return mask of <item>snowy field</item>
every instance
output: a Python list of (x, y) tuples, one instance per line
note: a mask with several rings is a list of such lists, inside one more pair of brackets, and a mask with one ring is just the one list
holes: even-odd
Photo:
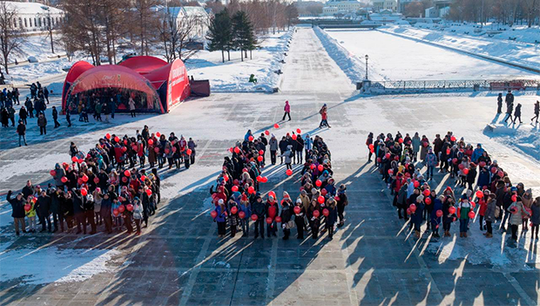
[[(0, 194), (22, 187), (27, 178), (44, 186), (50, 178), (48, 172), (54, 163), (68, 160), (69, 141), (74, 141), (83, 150), (90, 148), (106, 133), (132, 134), (147, 124), (151, 131), (174, 132), (194, 139), (199, 145), (197, 153), (198, 162), (187, 171), (162, 173), (162, 196), (172, 201), (162, 207), (151, 228), (165, 226), (168, 215), (185, 213), (178, 202), (194, 207), (192, 222), (202, 215), (214, 229), (203, 200), (190, 197), (198, 192), (208, 198), (207, 188), (214, 180), (230, 147), (250, 129), (257, 135), (268, 129), (278, 137), (299, 128), (306, 133), (323, 137), (332, 152), (332, 162), (337, 182), (347, 184), (350, 197), (359, 199), (350, 203), (347, 219), (348, 228), (339, 231), (333, 241), (321, 246), (321, 257), (308, 258), (298, 273), (306, 277), (308, 282), (301, 285), (288, 283), (284, 287), (292, 291), (326, 277), (333, 278), (325, 284), (345, 286), (358, 299), (368, 294), (368, 285), (376, 280), (370, 273), (404, 273), (429, 273), (434, 266), (453, 280), (444, 290), (444, 304), (452, 304), (459, 294), (456, 283), (468, 279), (490, 282), (492, 271), (502, 271), (506, 276), (540, 268), (540, 258), (528, 232), (520, 235), (518, 247), (511, 249), (504, 244), (508, 235), (497, 232), (493, 240), (485, 240), (478, 230), (478, 219), (471, 224), (471, 238), (434, 241), (429, 238), (415, 241), (409, 236), (403, 239), (401, 233), (406, 230), (390, 207), (390, 199), (382, 196), (385, 187), (367, 161), (366, 136), (370, 133), (421, 133), (433, 140), (435, 133), (444, 134), (450, 130), (470, 144), (480, 143), (508, 173), (513, 183), (523, 182), (526, 188), (532, 188), (534, 196), (540, 195), (540, 170), (538, 151), (520, 148), (529, 142), (528, 136), (538, 139), (538, 127), (523, 126), (506, 127), (512, 134), (485, 132), (486, 125), (493, 122), (502, 129), (501, 118), (495, 118), (496, 93), (464, 93), (365, 97), (354, 92), (349, 75), (342, 71), (317, 40), (311, 29), (300, 29), (293, 37), (291, 52), (297, 52), (287, 65), (281, 81), (287, 92), (272, 95), (249, 93), (216, 93), (207, 98), (190, 100), (165, 115), (143, 115), (134, 119), (121, 115), (112, 123), (80, 123), (73, 117), (75, 126), (69, 129), (64, 125), (55, 131), (49, 123), (49, 134), (43, 138), (36, 132), (35, 119), (30, 120), (29, 147), (16, 147), (17, 139), (13, 128), (0, 130)], [(2, 196), (0, 203), (0, 266), (32, 265), (40, 253), (57, 269), (50, 277), (44, 269), (0, 270), (0, 279), (13, 282), (21, 278), (31, 284), (59, 283), (66, 281), (83, 283), (100, 275), (114, 288), (121, 285), (120, 272), (130, 265), (137, 252), (128, 241), (94, 248), (87, 245), (85, 252), (75, 249), (67, 251), (57, 246), (43, 245), (34, 252), (27, 247), (17, 249), (17, 243), (33, 244), (14, 240), (10, 217), (10, 208)], [(473, 66), (492, 77), (499, 71), (518, 74), (523, 72), (399, 38), (378, 32), (330, 31), (331, 35), (339, 37), (352, 52), (365, 52), (367, 47), (375, 68), (387, 77), (425, 78), (428, 72), (434, 78), (454, 72), (455, 79), (474, 77)], [(181, 275), (192, 273), (212, 259), (219, 264), (220, 274), (204, 273), (218, 279), (229, 275), (231, 267), (215, 259), (216, 252), (228, 247), (215, 241), (214, 232), (210, 231), (204, 242), (196, 241), (192, 245), (212, 246), (215, 251), (208, 257), (202, 252), (187, 270), (178, 269)], [(286, 178), (284, 166), (266, 167), (262, 175), (268, 175), (278, 192), (283, 190), (283, 182), (294, 178)], [(438, 66), (427, 69), (419, 68), (414, 52), (426, 55), (434, 51), (436, 62), (442, 61), (452, 67)], [(525, 122), (532, 116), (532, 103), (540, 97), (531, 93), (516, 95), (516, 102), (522, 103)], [(176, 228), (175, 232), (147, 237), (143, 235), (138, 247), (160, 240), (170, 241), (183, 228)], [(283, 244), (279, 240), (266, 249), (275, 262), (282, 262), (277, 254), (297, 254), (301, 249), (278, 253)], [(319, 118), (318, 111), (324, 103), (328, 104), (330, 129), (318, 129)], [(278, 130), (271, 127), (282, 118), (284, 100), (290, 100), (293, 120), (282, 123)], [(441, 173), (430, 183), (438, 191), (453, 182)], [(428, 267), (404, 262), (417, 252), (421, 253), (418, 262), (434, 258), (439, 266), (430, 262)], [(240, 278), (237, 288), (253, 279), (266, 280), (265, 266), (255, 272), (264, 277)], [(390, 50), (384, 49), (393, 43), (401, 45), (399, 58)], [(373, 269), (384, 260), (394, 260), (392, 268)], [(407, 287), (415, 281), (395, 276), (395, 281)], [(469, 302), (482, 303), (484, 296), (473, 296)], [(321, 86), (328, 77), (336, 88)], [(194, 276), (185, 286), (192, 286), (200, 279)], [(379, 51), (387, 57), (386, 61), (378, 60)], [(366, 204), (365, 197), (380, 199)], [(320, 269), (325, 262), (331, 266), (328, 270)], [(268, 290), (265, 283), (256, 283), (258, 287)], [(524, 282), (529, 285), (538, 290), (537, 283)], [(133, 282), (128, 278), (125, 286), (132, 287)], [(540, 302), (538, 295), (533, 295), (534, 303)], [(277, 295), (270, 298), (285, 303)], [(494, 289), (487, 284), (481, 291)], [(455, 236), (458, 226), (454, 225), (452, 231)], [(329, 252), (336, 257), (322, 257)], [(234, 251), (226, 255), (235, 258)], [(479, 270), (484, 278), (476, 277)], [(87, 242), (73, 242), (70, 246)], [(304, 81), (296, 82), (299, 75)]]
[[(433, 44), (465, 51), (516, 64), (522, 65), (536, 69), (540, 69), (540, 29), (537, 27), (529, 29), (522, 29), (515, 31), (509, 30), (491, 37), (485, 34), (481, 36), (472, 36), (475, 30), (471, 27), (448, 27), (441, 31), (434, 28), (426, 29), (426, 24), (413, 27), (409, 26), (388, 26), (380, 28), (379, 31), (400, 35)], [(509, 40), (508, 37), (514, 37), (518, 41)], [(534, 43), (535, 39), (538, 43)], [(467, 32), (470, 34), (463, 34)]]
[[(364, 55), (369, 54), (369, 66), (374, 72), (369, 78), (376, 81), (381, 79), (394, 81), (403, 80), (476, 80), (508, 78), (513, 79), (538, 77), (535, 74), (495, 63), (450, 51), (437, 47), (387, 34), (379, 31), (367, 30), (326, 30), (325, 32), (338, 43), (358, 59), (360, 64), (364, 63)], [(357, 70), (362, 71), (366, 67), (361, 67)]]

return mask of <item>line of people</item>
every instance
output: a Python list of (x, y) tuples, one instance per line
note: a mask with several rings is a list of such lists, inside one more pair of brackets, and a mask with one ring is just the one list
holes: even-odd
[[(420, 237), (420, 226), (426, 221), (428, 231), (432, 231), (434, 237), (438, 237), (441, 224), (446, 238), (450, 235), (451, 224), (459, 219), (460, 226), (460, 237), (466, 237), (469, 229), (469, 220), (478, 216), (480, 231), (487, 231), (483, 234), (489, 238), (493, 237), (493, 224), (499, 222), (500, 231), (511, 230), (513, 242), (517, 241), (519, 227), (522, 226), (522, 233), (528, 232), (529, 224), (532, 229), (531, 238), (538, 240), (540, 219), (540, 197), (534, 198), (531, 189), (526, 189), (521, 182), (514, 186), (504, 169), (478, 144), (475, 149), (462, 138), (458, 139), (451, 131), (442, 138), (438, 133), (432, 143), (425, 135), (421, 139), (417, 133), (411, 138), (408, 133), (404, 136), (398, 132), (395, 136), (380, 134), (375, 138), (371, 132), (366, 142), (369, 152), (369, 161), (375, 154), (375, 163), (393, 196), (393, 204), (397, 209), (399, 218), (411, 219), (410, 226), (414, 226), (416, 237)], [(438, 193), (430, 187), (429, 181), (433, 179), (433, 175), (435, 167), (439, 167), (439, 173), (449, 173), (455, 180), (454, 189), (448, 185), (442, 192)]]
[[(504, 121), (507, 124), (509, 119), (514, 125), (517, 122), (522, 123), (521, 114), (522, 116), (522, 105), (518, 102), (514, 110), (514, 102), (515, 98), (510, 89), (504, 99), (506, 106), (506, 113)], [(537, 125), (539, 121), (540, 109), (540, 101), (536, 101), (534, 105), (534, 115), (531, 119), (531, 125)], [(502, 114), (503, 98), (502, 93), (499, 93), (497, 100), (497, 114)]]

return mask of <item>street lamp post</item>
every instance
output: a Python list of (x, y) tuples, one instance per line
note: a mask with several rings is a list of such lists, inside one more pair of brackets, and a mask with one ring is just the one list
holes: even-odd
[(368, 73), (368, 61), (369, 57), (366, 53), (365, 58), (366, 70), (365, 79), (368, 80), (369, 80)]

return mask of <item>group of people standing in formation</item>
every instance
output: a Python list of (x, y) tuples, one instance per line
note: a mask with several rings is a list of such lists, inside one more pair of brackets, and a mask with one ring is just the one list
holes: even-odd
[[(179, 167), (184, 159), (187, 167), (195, 162), (195, 144), (192, 139), (186, 141), (184, 137), (178, 138), (172, 132), (168, 138), (158, 132), (152, 134), (147, 126), (133, 137), (107, 134), (91, 149), (86, 153), (82, 151), (72, 142), (69, 151), (72, 160), (68, 163), (57, 163), (54, 169), (50, 171), (53, 181), (45, 188), (34, 184), (29, 180), (21, 192), (14, 196), (10, 189), (6, 198), (12, 206), (12, 213), (16, 234), (37, 231), (37, 221), (41, 222), (41, 232), (74, 231), (78, 234), (87, 232), (87, 225), (90, 225), (90, 234), (96, 233), (98, 225), (104, 224), (104, 231), (110, 235), (115, 230), (122, 233), (126, 229), (128, 234), (135, 232), (140, 235), (142, 225), (147, 226), (149, 217), (154, 214), (161, 199), (160, 192), (160, 179), (157, 168), (162, 168), (169, 162), (169, 170), (174, 164)], [(146, 168), (147, 157), (150, 167)]]
[[(397, 208), (399, 219), (411, 220), (410, 227), (414, 227), (416, 238), (421, 237), (421, 226), (426, 222), (428, 232), (432, 232), (434, 237), (438, 238), (441, 226), (445, 237), (449, 237), (451, 226), (455, 221), (459, 220), (460, 237), (467, 237), (471, 220), (477, 219), (480, 231), (485, 231), (484, 235), (488, 238), (493, 238), (493, 226), (497, 222), (501, 231), (511, 230), (513, 242), (517, 241), (519, 227), (522, 226), (522, 234), (532, 228), (531, 241), (539, 238), (540, 210), (540, 197), (534, 198), (532, 191), (520, 183), (514, 185), (497, 160), (493, 160), (480, 143), (475, 148), (463, 138), (458, 139), (451, 131), (442, 137), (438, 133), (431, 142), (424, 134), (421, 138), (417, 132), (412, 136), (398, 132), (396, 135), (382, 133), (376, 137), (370, 132), (366, 142), (369, 152), (369, 161), (375, 155), (375, 163), (393, 196), (393, 205)], [(448, 186), (438, 193), (430, 184), (437, 166), (440, 173), (448, 173), (455, 181), (454, 188)]]
[[(225, 157), (222, 171), (218, 177), (216, 183), (210, 190), (212, 204), (211, 217), (217, 223), (218, 237), (224, 237), (229, 232), (233, 238), (240, 229), (243, 237), (249, 237), (250, 223), (254, 222), (254, 238), (265, 237), (265, 223), (267, 237), (277, 236), (278, 228), (282, 228), (284, 241), (290, 238), (292, 228), (296, 228), (298, 239), (305, 239), (304, 234), (310, 233), (313, 239), (317, 239), (320, 233), (328, 232), (328, 238), (332, 239), (335, 226), (342, 226), (344, 222), (344, 210), (348, 203), (345, 185), (336, 186), (332, 171), (331, 154), (322, 137), (311, 138), (308, 134), (303, 138), (299, 129), (294, 133), (286, 134), (278, 145), (276, 137), (272, 135), (269, 142), (265, 138), (271, 133), (267, 131), (256, 138), (248, 131), (245, 138), (230, 149), (231, 156)], [(272, 164), (276, 164), (275, 156), (282, 143), (285, 150), (279, 155), (287, 165), (285, 173), (290, 177), (294, 174), (290, 167), (290, 163), (302, 164), (299, 195), (294, 199), (286, 190), (281, 194), (281, 201), (274, 191), (268, 191), (263, 196), (262, 187), (269, 179), (261, 173), (264, 164), (267, 146), (271, 148)], [(298, 141), (304, 145), (298, 147)], [(301, 157), (304, 152), (305, 160)]]
[[(509, 119), (514, 125), (517, 122), (522, 123), (521, 114), (522, 116), (522, 105), (518, 102), (514, 110), (514, 100), (515, 98), (510, 89), (504, 99), (506, 106), (506, 113), (504, 121), (507, 124)], [(535, 125), (539, 123), (540, 107), (540, 101), (536, 101), (534, 105), (534, 115), (531, 119), (531, 125)], [(503, 94), (499, 93), (497, 100), (497, 114), (501, 114), (503, 105)]]

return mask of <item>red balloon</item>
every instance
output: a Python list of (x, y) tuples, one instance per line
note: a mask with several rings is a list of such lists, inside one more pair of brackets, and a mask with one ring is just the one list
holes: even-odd
[(329, 210), (325, 208), (324, 210), (323, 208), (323, 215), (327, 217), (329, 214)]
[(27, 212), (31, 210), (31, 205), (29, 204), (25, 204), (24, 207), (25, 211), (27, 211)]
[(118, 136), (115, 136), (114, 141), (118, 143), (120, 140)]
[(401, 138), (399, 138), (398, 141), (401, 145), (402, 144), (404, 140)]
[(322, 182), (319, 180), (316, 181), (316, 186), (319, 187), (322, 185)]
[(428, 197), (424, 200), (426, 205), (430, 205), (432, 202), (431, 198), (429, 197)]
[(480, 167), (482, 168), (486, 166), (486, 162), (484, 161), (480, 161), (479, 164)]
[(459, 164), (458, 167), (461, 171), (462, 170), (465, 168), (464, 164)]
[(124, 205), (120, 205), (118, 208), (118, 210), (121, 214), (122, 213), (125, 211), (125, 206)]
[(148, 145), (153, 145), (154, 141), (153, 143), (153, 139), (149, 139), (148, 141)]
[(294, 134), (290, 137), (294, 140), (298, 139), (297, 138), (296, 134)]
[(234, 207), (231, 207), (231, 212), (232, 214), (236, 214), (238, 212), (238, 208), (236, 206), (232, 206)]
[(126, 140), (124, 140), (124, 145), (127, 145), (128, 143), (128, 141)]
[(122, 182), (127, 183), (128, 182), (128, 178), (126, 177), (122, 177)]
[(391, 169), (389, 169), (388, 172), (389, 175), (392, 175), (393, 174), (393, 170)]
[(512, 202), (516, 202), (517, 201), (517, 197), (514, 193), (514, 196), (513, 194), (511, 198)]
[(273, 220), (271, 217), (267, 217), (266, 219), (266, 223), (269, 224), (270, 224), (274, 221)]
[(210, 214), (212, 218), (216, 218), (218, 214), (215, 210), (213, 212), (212, 210)]
[(287, 176), (291, 176), (293, 173), (293, 171), (291, 169), (287, 169), (286, 172)]
[(169, 154), (170, 153), (170, 149), (169, 148), (165, 148), (164, 151), (165, 154)]
[(146, 192), (147, 195), (150, 196), (152, 195), (152, 190), (151, 189), (147, 189)]
[(61, 178), (62, 183), (66, 183), (68, 181), (67, 176), (66, 178), (65, 176)]
[(78, 158), (75, 156), (73, 157), (72, 158), (72, 162), (75, 162), (73, 163), (78, 162)]
[(389, 154), (391, 153), (386, 153), (385, 156), (386, 159), (389, 159), (391, 155)]
[(318, 210), (314, 210), (312, 214), (313, 214), (313, 217), (318, 218), (320, 215), (320, 211)]
[(277, 129), (279, 129), (280, 125), (279, 127), (279, 124), (275, 123), (277, 124), (274, 124), (274, 128)]
[(447, 148), (446, 153), (448, 156), (451, 152), (451, 149), (449, 148)]
[(254, 139), (254, 137), (253, 136), (249, 136), (248, 139), (251, 143)]
[(93, 180), (95, 184), (98, 184), (99, 182), (99, 178), (98, 177), (94, 177), (94, 180)]
[(124, 173), (124, 175), (129, 177), (131, 174), (129, 170), (125, 170)]
[(321, 164), (317, 166), (319, 167), (318, 168), (319, 172), (322, 172), (324, 170), (324, 166)]
[(244, 211), (240, 211), (238, 214), (241, 219), (244, 219), (245, 217), (245, 212)]
[(256, 214), (252, 214), (251, 218), (253, 221), (257, 221), (258, 220), (258, 216)]
[(237, 192), (238, 190), (238, 186), (234, 186), (230, 189), (234, 192)]
[(321, 204), (323, 204), (325, 201), (325, 197), (323, 196), (319, 196), (318, 198), (318, 202)]
[(114, 216), (118, 216), (119, 214), (119, 213), (118, 209), (113, 209), (113, 214)]
[(470, 219), (474, 219), (475, 215), (475, 212), (473, 211), (469, 211), (468, 216)]
[(249, 186), (251, 187), (248, 187), (248, 193), (250, 194), (254, 194), (255, 192), (255, 188), (253, 186)]
[(301, 134), (301, 129), (298, 128), (296, 131), (298, 134)]
[(83, 183), (82, 179), (80, 178), (77, 179), (77, 184), (80, 185), (84, 184)]
[(111, 136), (108, 132), (105, 136), (109, 141), (111, 137)]
[(321, 192), (321, 193), (324, 197), (327, 193), (327, 190), (326, 189), (322, 189)]
[(443, 214), (442, 210), (438, 210), (437, 209), (436, 214), (437, 217), (441, 217)]
[(144, 182), (144, 180), (145, 182), (146, 176), (143, 175), (139, 178)]
[(417, 208), (415, 204), (414, 203), (410, 205), (409, 208), (410, 209), (412, 213), (416, 213), (415, 212)]
[(456, 210), (457, 209), (453, 206), (450, 206), (448, 210), (450, 214), (455, 214)]
[(453, 158), (452, 160), (453, 164), (457, 164), (458, 163), (458, 159), (457, 158)]
[[(177, 147), (175, 146), (173, 146), (172, 149), (173, 152), (176, 152), (177, 151)], [(191, 155), (191, 150), (188, 149), (188, 153), (187, 151), (188, 155)]]
[(234, 150), (235, 153), (238, 154), (240, 153), (240, 149), (237, 147), (235, 147)]
[(475, 208), (476, 205), (475, 202), (471, 201), (470, 203), (473, 209), (474, 208)]
[(55, 175), (56, 177), (56, 171), (55, 170), (51, 170), (50, 173), (50, 175), (54, 177)]
[(415, 179), (414, 183), (413, 183), (415, 188), (418, 188), (420, 185), (419, 181), (416, 181)]
[(88, 192), (85, 188), (83, 188), (80, 190), (81, 194), (81, 195), (85, 196), (89, 193)]
[(317, 167), (313, 164), (310, 165), (311, 170), (313, 170)]
[(283, 222), (282, 221), (282, 218), (280, 216), (276, 216), (275, 221), (279, 223)]
[(498, 176), (502, 178), (504, 177), (504, 172), (502, 171), (498, 171)]
[(230, 181), (229, 180), (229, 179), (228, 175), (224, 175), (223, 177), (226, 182)]
[(268, 135), (266, 136), (270, 135), (270, 133), (267, 129), (264, 133), (266, 134), (264, 135)]
[(300, 206), (295, 206), (294, 209), (294, 213), (296, 214), (300, 214), (302, 209)]
[(377, 163), (381, 163), (382, 161), (383, 160), (379, 157), (377, 157)]
[(371, 144), (367, 147), (371, 150), (373, 150), (374, 149), (374, 145), (372, 144)]
[(259, 153), (259, 155), (264, 155), (265, 152), (262, 150), (260, 150)]
[(267, 183), (268, 182), (268, 178), (265, 176), (266, 177), (262, 177), (262, 181), (263, 183)]
[(432, 192), (428, 189), (426, 189), (423, 191), (423, 195), (426, 197), (428, 197), (431, 193)]
[(156, 136), (159, 138), (161, 136), (160, 132), (156, 132)]
[(463, 168), (463, 173), (466, 175), (468, 175), (469, 171), (468, 167), (467, 169), (466, 167), (464, 170)]
[(132, 204), (128, 204), (126, 207), (127, 210), (131, 212), (132, 212), (134, 208)]
[(159, 153), (160, 149), (159, 147), (155, 147), (154, 149), (155, 153)]
[(481, 199), (482, 197), (483, 199), (484, 195), (482, 191), (478, 190), (476, 193), (477, 198)]
[(260, 163), (261, 162), (264, 160), (263, 156), (258, 156), (257, 159)]
[(407, 208), (406, 213), (407, 211), (407, 215), (411, 215), (412, 213), (410, 209), (411, 208)]

